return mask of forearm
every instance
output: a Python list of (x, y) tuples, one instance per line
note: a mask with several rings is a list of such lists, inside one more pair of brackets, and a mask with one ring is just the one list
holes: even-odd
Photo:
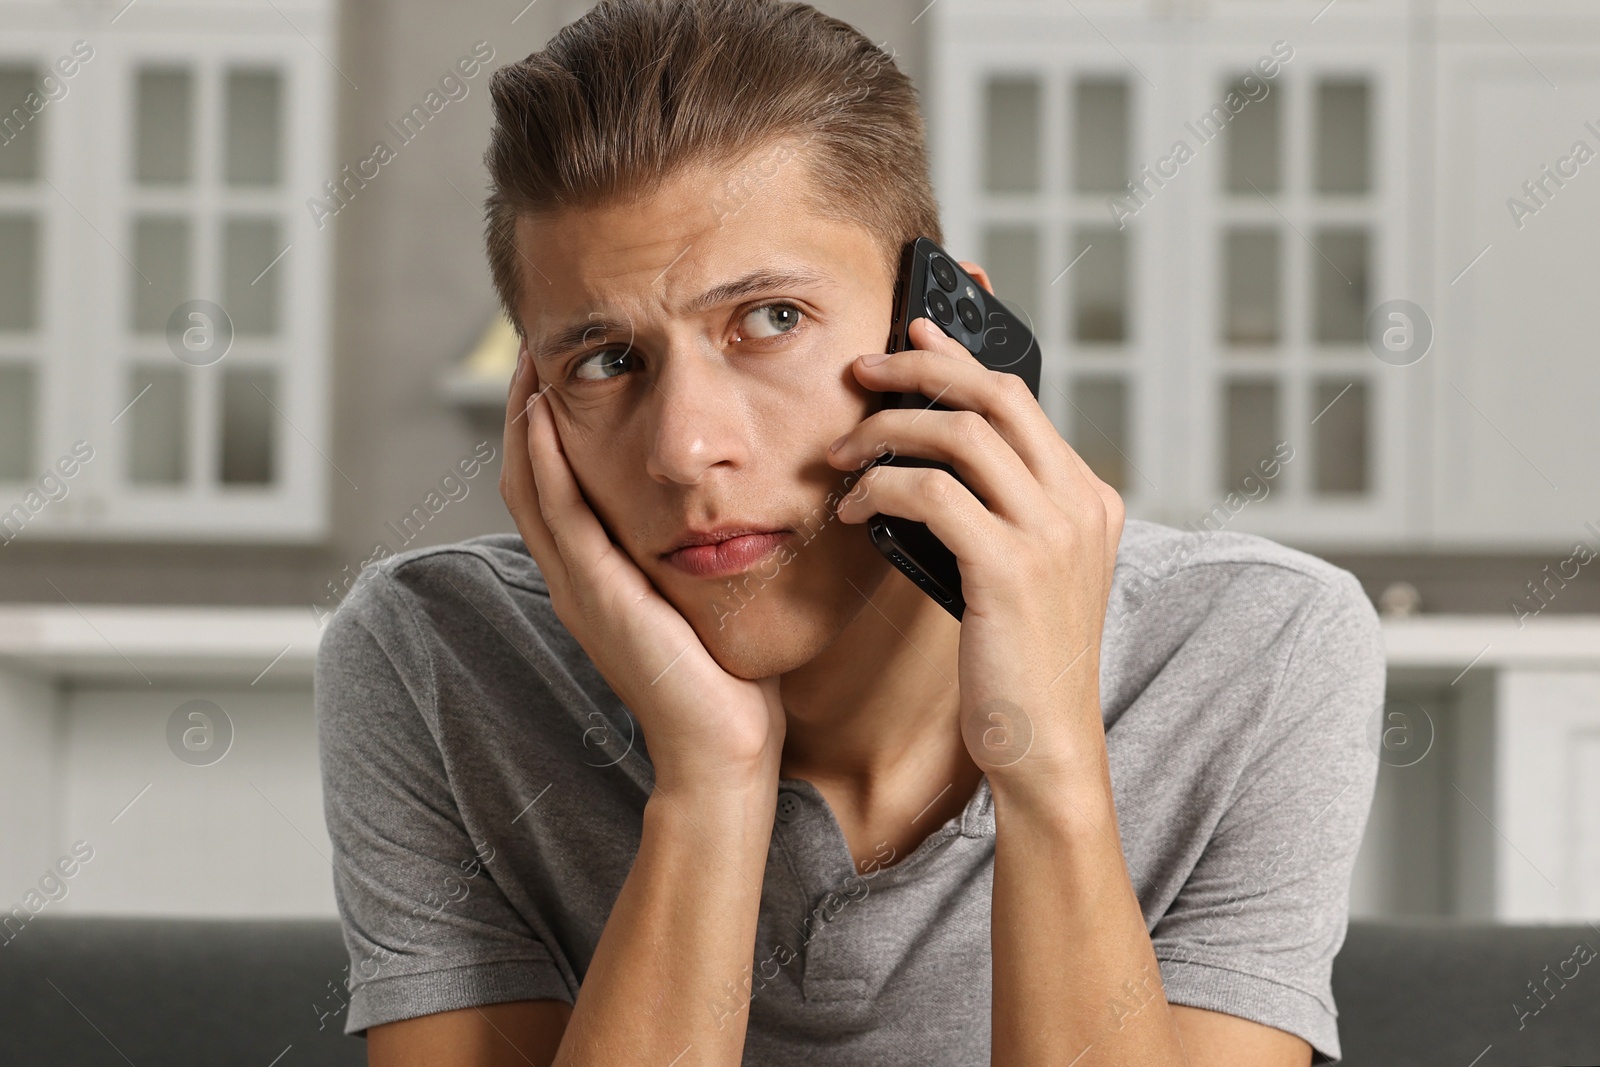
[(996, 1067), (1123, 1065), (1177, 1067), (1186, 1063), (1175, 1026), (1164, 997), (1158, 966), (1120, 847), (1109, 786), (1102, 766), (1070, 789), (1045, 783), (994, 781), (996, 842), (991, 936), (993, 964), (992, 1060)]
[(593, 1067), (639, 1063), (735, 1067), (742, 1059), (748, 1012), (726, 1010), (729, 982), (737, 986), (753, 960), (761, 887), (773, 824), (777, 785), (760, 782), (747, 789), (664, 793), (659, 787), (646, 804), (640, 850), (603, 930), (553, 1067)]

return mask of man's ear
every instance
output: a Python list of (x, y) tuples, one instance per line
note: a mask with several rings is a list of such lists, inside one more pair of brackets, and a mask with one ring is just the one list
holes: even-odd
[(978, 264), (968, 261), (958, 261), (959, 265), (971, 275), (991, 295), (995, 295), (992, 284), (986, 272)]

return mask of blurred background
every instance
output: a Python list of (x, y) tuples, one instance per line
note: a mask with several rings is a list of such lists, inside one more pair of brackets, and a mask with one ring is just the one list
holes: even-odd
[[(1600, 918), (1600, 504), (1596, 282), (1600, 280), (1600, 12), (1590, 0), (828, 0), (819, 4), (892, 52), (922, 90), (949, 250), (988, 267), (1000, 296), (1027, 315), (1047, 354), (1041, 402), (1063, 434), (1145, 519), (1265, 534), (1352, 569), (1383, 612), (1390, 657), (1389, 703), (1370, 730), (1383, 771), (1351, 898), (1356, 917), (1452, 917), (1539, 924)], [(533, 51), (588, 6), (577, 0), (105, 0), (0, 0), (0, 906), (8, 941), (33, 913), (322, 918), (335, 915), (312, 713), (311, 672), (319, 633), (370, 559), (512, 527), (496, 489), (504, 392), (514, 352), (495, 307), (481, 244), (490, 71)]]

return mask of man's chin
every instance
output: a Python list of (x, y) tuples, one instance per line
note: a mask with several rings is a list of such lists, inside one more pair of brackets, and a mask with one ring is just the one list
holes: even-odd
[(748, 632), (706, 641), (707, 650), (723, 669), (736, 677), (754, 680), (787, 673), (804, 665), (816, 657), (829, 643), (826, 636), (809, 632), (801, 634), (790, 628), (769, 638), (759, 638)]
[[(676, 604), (695, 630), (710, 655), (728, 672), (744, 679), (758, 679), (790, 672), (813, 660), (832, 644), (867, 603), (851, 585), (841, 580), (835, 590), (830, 583), (787, 583), (761, 590), (757, 595), (741, 600), (728, 595), (708, 604)], [(856, 581), (856, 588), (874, 585), (866, 575)]]
[(806, 664), (828, 647), (849, 620), (832, 617), (838, 613), (821, 611), (817, 604), (801, 603), (774, 593), (759, 604), (751, 603), (734, 612), (711, 612), (694, 619), (693, 625), (710, 655), (729, 673), (745, 679), (759, 679), (788, 672)]

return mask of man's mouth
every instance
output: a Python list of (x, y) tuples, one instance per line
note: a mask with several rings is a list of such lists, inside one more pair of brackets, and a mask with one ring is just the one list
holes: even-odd
[(793, 535), (791, 530), (780, 528), (761, 529), (749, 526), (730, 526), (707, 531), (687, 530), (680, 539), (678, 547), (663, 554), (662, 558), (675, 567), (697, 578), (720, 578), (743, 572), (764, 559)]

